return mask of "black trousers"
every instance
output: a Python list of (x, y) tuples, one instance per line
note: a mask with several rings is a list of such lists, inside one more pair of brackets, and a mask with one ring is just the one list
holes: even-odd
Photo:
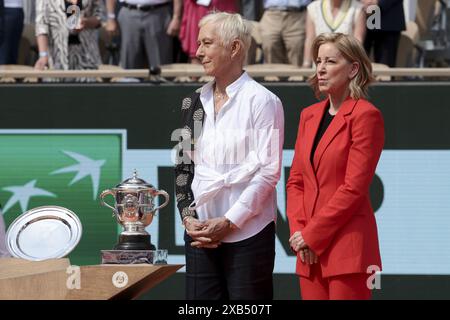
[(397, 51), (401, 33), (400, 31), (390, 31), (372, 30), (368, 30), (366, 36), (364, 43), (365, 50), (369, 56), (373, 47), (374, 53), (374, 62), (388, 65), (390, 67), (395, 67), (396, 63)]
[(0, 35), (2, 39), (0, 39), (0, 64), (17, 64), (18, 54), (21, 36), (22, 35), (24, 14), (22, 8), (4, 8), (3, 15), (2, 19), (0, 19)]
[(275, 253), (275, 223), (272, 222), (256, 235), (244, 240), (233, 243), (223, 243), (216, 249), (193, 248), (190, 244), (193, 240), (185, 233), (186, 268), (186, 299), (191, 300), (273, 300), (273, 273)]

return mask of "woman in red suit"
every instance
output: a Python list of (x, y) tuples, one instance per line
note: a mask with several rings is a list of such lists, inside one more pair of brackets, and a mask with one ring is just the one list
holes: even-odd
[(369, 189), (384, 143), (384, 123), (380, 111), (365, 99), (367, 88), (372, 79), (372, 70), (370, 61), (360, 43), (351, 36), (336, 33), (319, 35), (315, 40), (312, 49), (312, 55), (316, 64), (316, 72), (310, 82), (318, 97), (325, 96), (324, 100), (304, 109), (301, 114), (293, 161), (287, 185), (287, 211), (291, 236), (289, 240), (291, 248), (297, 253), (296, 272), (299, 276), (302, 299), (370, 299), (369, 278), (373, 269), (381, 270), (381, 265), (376, 222), (369, 198)]

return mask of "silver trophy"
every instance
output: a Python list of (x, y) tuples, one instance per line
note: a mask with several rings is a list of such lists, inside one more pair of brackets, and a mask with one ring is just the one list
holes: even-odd
[[(119, 241), (113, 250), (155, 250), (155, 246), (151, 244), (151, 236), (146, 232), (145, 228), (152, 223), (153, 218), (157, 211), (166, 206), (169, 201), (169, 197), (168, 193), (162, 190), (158, 190), (152, 185), (137, 177), (137, 172), (134, 171), (133, 177), (125, 180), (114, 188), (102, 192), (100, 196), (102, 205), (109, 207), (113, 210), (113, 215), (122, 226), (123, 230), (119, 236)], [(165, 202), (155, 208), (154, 199), (159, 195), (165, 196)], [(103, 200), (108, 195), (112, 195), (115, 199), (115, 205), (111, 206)]]

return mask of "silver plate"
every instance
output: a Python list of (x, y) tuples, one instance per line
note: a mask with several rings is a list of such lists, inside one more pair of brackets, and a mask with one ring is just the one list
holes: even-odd
[(67, 256), (76, 246), (81, 239), (82, 231), (82, 226), (78, 217), (70, 210), (62, 207), (54, 206), (45, 206), (32, 209), (24, 213), (15, 219), (8, 229), (6, 237), (8, 251), (15, 257), (35, 261), (39, 261), (49, 259), (61, 258)]

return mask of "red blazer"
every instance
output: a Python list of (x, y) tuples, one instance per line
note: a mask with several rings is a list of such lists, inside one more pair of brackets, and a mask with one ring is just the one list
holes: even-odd
[[(287, 214), (289, 221), (291, 235), (297, 231), (301, 231), (306, 244), (318, 255), (323, 277), (353, 273), (366, 273), (369, 265), (376, 265), (381, 269), (381, 263), (376, 222), (369, 198), (369, 189), (384, 143), (384, 123), (380, 111), (367, 101), (348, 99), (344, 101), (335, 117), (321, 139), (316, 149), (312, 165), (310, 156), (314, 140), (320, 124), (321, 118), (328, 104), (328, 99), (304, 109), (301, 114), (293, 161), (287, 185)], [(305, 264), (297, 257), (296, 273), (308, 278), (310, 271), (309, 265)]]

